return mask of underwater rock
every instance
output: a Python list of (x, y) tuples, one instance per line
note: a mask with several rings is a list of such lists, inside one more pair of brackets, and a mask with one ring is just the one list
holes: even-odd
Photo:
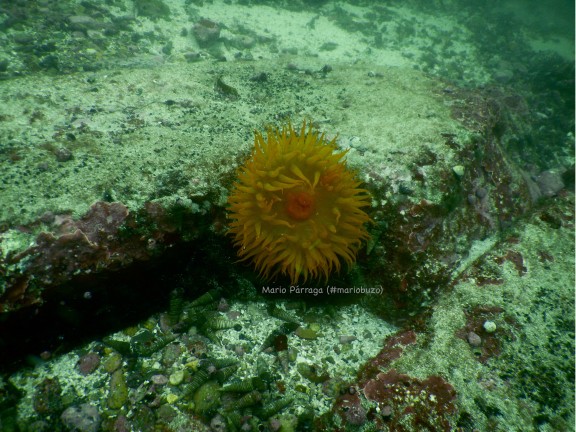
[(138, 15), (149, 18), (155, 21), (159, 18), (163, 19), (168, 20), (170, 16), (170, 8), (161, 0), (140, 0), (134, 4)]
[(66, 429), (73, 432), (99, 432), (101, 420), (99, 411), (95, 406), (88, 403), (86, 403), (79, 406), (72, 406), (65, 409), (60, 418)]
[(215, 22), (208, 19), (202, 19), (193, 25), (192, 31), (198, 43), (202, 47), (206, 47), (214, 43), (219, 39), (221, 30), (219, 24)]
[(469, 332), (467, 336), (467, 340), (470, 345), (474, 347), (477, 347), (481, 345), (482, 344), (482, 340), (480, 336), (474, 332)]
[(349, 344), (358, 339), (356, 338), (358, 337), (351, 335), (340, 335), (338, 339), (340, 344)]
[(210, 417), (217, 409), (221, 404), (220, 387), (218, 383), (211, 381), (201, 386), (195, 393), (193, 398), (194, 404), (194, 412), (205, 417)]
[(386, 421), (392, 429), (400, 424), (409, 423), (417, 431), (418, 425), (425, 424), (430, 425), (431, 430), (450, 430), (450, 418), (457, 410), (455, 403), (456, 393), (453, 387), (442, 378), (438, 376), (431, 376), (422, 381), (397, 372), (392, 369), (385, 373), (380, 373), (363, 387), (363, 392), (367, 400), (376, 402), (382, 413), (386, 413), (386, 407), (395, 407), (388, 415), (376, 415), (375, 421), (376, 425), (383, 425)]
[(43, 416), (51, 415), (59, 412), (62, 407), (62, 389), (59, 380), (56, 378), (52, 379), (50, 378), (46, 378), (38, 385), (33, 398), (33, 406), (35, 411), (39, 414)]
[(78, 364), (79, 372), (83, 375), (88, 375), (94, 372), (99, 366), (101, 361), (100, 357), (97, 353), (91, 352), (83, 356), (79, 359)]
[(310, 328), (308, 328), (298, 327), (294, 332), (295, 335), (302, 339), (310, 340), (314, 340), (318, 338), (319, 335), (318, 332)]
[(112, 409), (118, 409), (122, 408), (128, 399), (128, 389), (124, 375), (123, 370), (116, 370), (111, 376), (109, 384), (109, 393), (108, 397), (107, 402), (108, 407)]
[(367, 413), (362, 404), (360, 396), (356, 393), (351, 394), (347, 393), (346, 394), (339, 396), (335, 404), (337, 407), (338, 413), (341, 417), (344, 423), (354, 426), (360, 426), (367, 422)]
[(557, 195), (565, 186), (562, 179), (562, 173), (558, 172), (555, 170), (547, 170), (539, 174), (536, 178), (536, 182), (543, 196), (547, 197), (551, 197)]

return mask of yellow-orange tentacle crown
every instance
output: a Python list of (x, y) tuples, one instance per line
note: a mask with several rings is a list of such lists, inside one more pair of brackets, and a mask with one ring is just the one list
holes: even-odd
[(371, 220), (362, 208), (369, 205), (370, 197), (366, 190), (359, 188), (360, 184), (354, 173), (348, 170), (343, 160), (346, 152), (338, 151), (335, 140), (327, 141), (324, 134), (320, 135), (304, 122), (299, 134), (289, 124), (281, 130), (268, 128), (266, 140), (259, 132), (255, 132), (255, 143), (250, 157), (241, 168), (228, 200), (229, 206), (230, 231), (241, 260), (252, 260), (261, 275), (268, 277), (281, 273), (289, 276), (293, 284), (302, 279), (322, 277), (326, 279), (333, 270), (340, 271), (341, 260), (350, 266), (355, 260), (357, 251), (363, 240), (369, 237), (364, 225)]

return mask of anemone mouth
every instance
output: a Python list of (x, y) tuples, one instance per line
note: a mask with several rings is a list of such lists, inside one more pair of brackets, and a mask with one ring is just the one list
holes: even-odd
[(312, 215), (314, 211), (314, 196), (308, 192), (304, 191), (297, 192), (292, 192), (288, 193), (286, 201), (285, 209), (287, 213), (293, 220), (302, 221), (309, 219)]

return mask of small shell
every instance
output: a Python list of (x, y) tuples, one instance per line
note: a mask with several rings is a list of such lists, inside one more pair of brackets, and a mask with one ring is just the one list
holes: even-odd
[(224, 414), (223, 414), (226, 420), (228, 425), (233, 426), (237, 429), (231, 429), (234, 430), (239, 430), (243, 423), (243, 420), (244, 416), (243, 416), (239, 413), (235, 411), (231, 411)]
[(215, 302), (219, 300), (221, 296), (221, 291), (218, 289), (213, 289), (208, 291), (190, 303), (190, 306), (194, 307), (206, 305), (210, 303)]
[(187, 395), (191, 395), (199, 388), (205, 383), (209, 380), (210, 377), (207, 371), (202, 370), (198, 370), (194, 375), (186, 387), (185, 394)]
[(176, 288), (170, 293), (168, 313), (169, 320), (171, 325), (174, 325), (178, 323), (181, 315), (183, 311), (184, 301), (183, 294), (183, 290), (180, 288)]
[(215, 374), (216, 379), (222, 384), (223, 383), (228, 380), (231, 376), (235, 374), (238, 369), (238, 365), (231, 365), (233, 366), (228, 366), (218, 369)]
[(284, 372), (287, 373), (289, 372), (289, 357), (288, 352), (286, 349), (285, 351), (281, 351), (277, 352), (277, 354), (278, 360)]
[(220, 338), (213, 329), (205, 328), (207, 329), (203, 329), (203, 333), (209, 340), (215, 344), (221, 344), (221, 340)]
[(261, 402), (262, 396), (260, 392), (256, 391), (251, 391), (245, 395), (230, 404), (226, 407), (226, 411), (231, 411), (238, 410), (242, 408), (255, 405)]
[(239, 361), (237, 359), (231, 358), (220, 358), (218, 359), (211, 359), (203, 360), (203, 366), (207, 366), (209, 367), (211, 366), (217, 369), (235, 365), (238, 365)]
[(162, 335), (164, 336), (157, 335), (146, 329), (144, 329), (131, 338), (130, 344), (132, 351), (138, 355), (148, 357), (160, 350), (176, 339), (176, 335)]
[(236, 322), (228, 319), (222, 315), (218, 312), (214, 312), (210, 313), (204, 313), (204, 323), (202, 327), (215, 330), (222, 330), (235, 327), (235, 326), (240, 325)]
[(261, 378), (257, 377), (253, 377), (246, 379), (233, 382), (226, 386), (221, 389), (222, 392), (239, 392), (244, 393), (249, 392), (255, 390), (265, 390), (265, 383)]
[(300, 321), (295, 317), (289, 313), (285, 310), (273, 304), (268, 307), (268, 313), (272, 316), (287, 322), (298, 324), (300, 324)]
[(280, 335), (287, 335), (293, 332), (299, 325), (295, 323), (287, 323), (289, 322), (283, 324), (276, 329), (272, 331), (269, 335), (264, 341), (260, 349), (263, 351), (270, 347), (274, 346), (275, 342)]
[(292, 404), (293, 400), (292, 398), (282, 398), (271, 403), (265, 406), (261, 409), (259, 413), (259, 417), (263, 419), (267, 419), (272, 416), (273, 416), (291, 404)]

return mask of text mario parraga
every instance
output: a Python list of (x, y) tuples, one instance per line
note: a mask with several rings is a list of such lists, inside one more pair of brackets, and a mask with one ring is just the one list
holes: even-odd
[(357, 286), (349, 287), (338, 287), (329, 285), (325, 287), (303, 287), (292, 285), (288, 287), (280, 286), (273, 287), (267, 286), (263, 286), (261, 290), (262, 294), (305, 294), (317, 296), (324, 294), (328, 295), (349, 294), (382, 294), (383, 290), (382, 286), (372, 287)]

